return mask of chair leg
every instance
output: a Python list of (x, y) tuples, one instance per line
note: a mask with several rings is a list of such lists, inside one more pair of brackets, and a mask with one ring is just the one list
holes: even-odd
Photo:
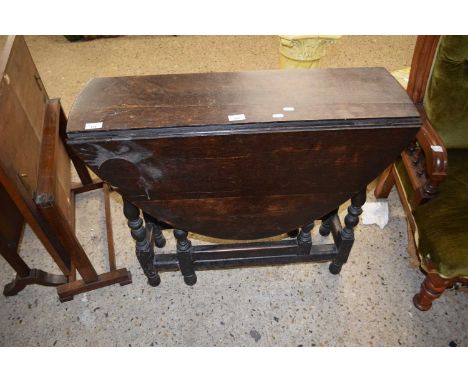
[(435, 273), (428, 273), (425, 278), (421, 286), (420, 292), (413, 297), (413, 303), (419, 310), (426, 311), (430, 309), (433, 301), (441, 296), (444, 291), (454, 285), (454, 279), (446, 279), (442, 277)]
[(393, 164), (392, 164), (384, 170), (384, 171), (379, 178), (375, 189), (374, 194), (376, 198), (387, 198), (394, 184), (393, 171)]

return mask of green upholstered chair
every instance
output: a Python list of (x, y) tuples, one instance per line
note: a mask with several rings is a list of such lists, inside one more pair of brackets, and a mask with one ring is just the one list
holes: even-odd
[(387, 197), (393, 185), (397, 186), (399, 195), (406, 212), (421, 266), (426, 276), (419, 293), (415, 295), (413, 300), (416, 307), (421, 310), (429, 310), (433, 301), (447, 289), (458, 283), (468, 283), (468, 80), (468, 36), (419, 36), (416, 43), (407, 91), (420, 111), (423, 118), (423, 125), (414, 142), (403, 152), (398, 160), (381, 175), (375, 191), (376, 198)]

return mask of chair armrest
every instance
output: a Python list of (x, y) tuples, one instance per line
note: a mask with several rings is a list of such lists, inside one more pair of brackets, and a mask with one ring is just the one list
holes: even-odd
[(424, 118), (424, 128), (419, 131), (416, 138), (423, 149), (426, 160), (426, 174), (427, 180), (424, 189), (424, 193), (428, 195), (429, 199), (437, 193), (439, 185), (444, 181), (447, 175), (448, 167), (448, 156), (446, 148), (442, 139), (435, 129), (432, 126), (425, 115)]
[(442, 139), (436, 131), (431, 125), (426, 116), (422, 108), (420, 109), (423, 119), (423, 124), (416, 136), (416, 140), (417, 144), (413, 144), (409, 149), (402, 153), (402, 158), (411, 183), (415, 191), (410, 202), (413, 209), (418, 205), (422, 204), (433, 198), (437, 193), (440, 185), (445, 179), (447, 175), (448, 161), (447, 151)]

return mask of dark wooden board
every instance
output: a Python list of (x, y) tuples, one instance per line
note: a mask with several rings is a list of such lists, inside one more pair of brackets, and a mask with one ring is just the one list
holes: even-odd
[(19, 36), (9, 36), (0, 56), (0, 140), (2, 144), (0, 151), (0, 182), (19, 211), (49, 252), (64, 274), (69, 274), (70, 260), (41, 217), (32, 199), (36, 190), (42, 139), (42, 133), (47, 95), (23, 37)]
[(38, 160), (42, 134), (42, 127), (47, 96), (31, 56), (22, 37), (10, 37), (7, 41), (0, 64), (0, 136), (4, 142), (9, 142), (3, 145), (0, 151), (0, 159), (4, 165), (9, 164), (10, 170), (16, 174), (31, 195), (35, 191), (38, 166)]
[(344, 202), (370, 182), (395, 158), (416, 133), (417, 125), (401, 128), (337, 129), (277, 133), (273, 134), (246, 134), (157, 139), (149, 139), (76, 143), (71, 145), (78, 154), (103, 180), (107, 181), (129, 200), (150, 214), (178, 228), (220, 238), (249, 239), (270, 236), (294, 229), (322, 216)]
[(18, 249), (24, 224), (24, 219), (20, 212), (8, 194), (5, 188), (4, 188), (0, 182), (0, 204), (2, 210), (0, 214), (0, 253), (16, 252)]
[[(397, 118), (419, 116), (404, 90), (384, 68), (353, 68), (349, 69), (281, 70), (229, 73), (211, 73), (99, 78), (91, 80), (76, 100), (69, 116), (68, 133), (85, 131), (85, 123), (104, 122), (100, 131), (104, 131), (181, 126), (199, 126), (247, 123), (251, 124), (288, 121), (351, 120), (374, 118)], [(230, 122), (227, 116), (245, 114), (246, 120)], [(283, 118), (272, 118), (273, 114), (284, 114)], [(295, 111), (284, 111), (283, 107), (293, 107)]]

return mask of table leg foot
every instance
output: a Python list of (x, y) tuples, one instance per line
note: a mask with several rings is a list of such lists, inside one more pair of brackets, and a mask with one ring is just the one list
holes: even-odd
[(342, 266), (344, 264), (338, 264), (334, 262), (331, 262), (329, 265), (329, 269), (330, 273), (331, 273), (335, 275), (339, 274), (341, 272)]
[(56, 275), (48, 273), (38, 269), (31, 269), (29, 275), (25, 277), (21, 277), (17, 276), (13, 281), (5, 285), (3, 293), (6, 296), (12, 296), (16, 295), (21, 291), (27, 286), (33, 284), (45, 286), (58, 286), (67, 283), (68, 281), (67, 277), (63, 275)]
[(161, 282), (161, 278), (160, 277), (157, 273), (150, 277), (148, 277), (148, 284), (153, 287), (159, 286)]
[(184, 281), (186, 285), (191, 286), (195, 285), (197, 281), (197, 277), (196, 274), (195, 274), (188, 276), (184, 276)]

